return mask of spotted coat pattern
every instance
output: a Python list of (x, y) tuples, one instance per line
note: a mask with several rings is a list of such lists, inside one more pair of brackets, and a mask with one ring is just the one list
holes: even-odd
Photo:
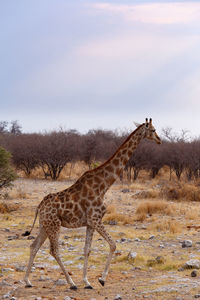
[(95, 229), (109, 244), (110, 250), (102, 277), (98, 280), (103, 286), (108, 272), (112, 256), (116, 248), (115, 243), (105, 229), (102, 223), (102, 219), (106, 211), (106, 207), (103, 201), (104, 196), (107, 191), (119, 176), (135, 149), (143, 138), (148, 138), (160, 143), (160, 139), (157, 135), (151, 121), (141, 124), (135, 131), (130, 134), (126, 140), (113, 155), (110, 159), (96, 169), (85, 172), (71, 187), (57, 193), (46, 195), (37, 208), (37, 212), (39, 216), (40, 230), (36, 239), (30, 247), (31, 249), (30, 258), (25, 277), (26, 286), (32, 286), (28, 278), (35, 255), (48, 236), (50, 243), (50, 254), (55, 257), (72, 289), (76, 289), (76, 286), (68, 273), (65, 269), (59, 255), (58, 242), (60, 227), (75, 228), (86, 226), (86, 238), (84, 252), (85, 258), (83, 272), (83, 278), (86, 288), (92, 288), (87, 278), (87, 267), (93, 233)]

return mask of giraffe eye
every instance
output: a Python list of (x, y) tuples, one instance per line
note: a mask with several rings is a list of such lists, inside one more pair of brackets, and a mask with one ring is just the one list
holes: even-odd
[(155, 128), (154, 130), (151, 131), (154, 132), (155, 132)]

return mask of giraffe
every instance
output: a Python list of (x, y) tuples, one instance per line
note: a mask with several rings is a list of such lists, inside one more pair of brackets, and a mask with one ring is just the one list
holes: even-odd
[(58, 239), (61, 226), (68, 228), (76, 228), (86, 226), (86, 235), (84, 251), (83, 281), (87, 289), (93, 289), (87, 277), (87, 271), (88, 261), (93, 235), (95, 230), (108, 242), (110, 249), (102, 275), (99, 279), (100, 284), (104, 286), (113, 254), (116, 248), (115, 242), (107, 232), (102, 222), (102, 219), (106, 211), (106, 207), (103, 201), (104, 196), (107, 191), (119, 176), (132, 154), (142, 139), (146, 138), (154, 141), (160, 145), (161, 141), (156, 132), (152, 124), (152, 119), (146, 119), (145, 123), (138, 125), (136, 129), (129, 135), (125, 141), (112, 156), (104, 163), (95, 169), (87, 171), (70, 187), (62, 191), (45, 196), (38, 206), (36, 210), (34, 221), (30, 231), (26, 231), (23, 235), (26, 236), (30, 234), (34, 226), (38, 214), (39, 216), (39, 232), (36, 238), (30, 247), (30, 256), (24, 279), (27, 288), (32, 286), (29, 280), (29, 275), (35, 257), (39, 249), (48, 236), (50, 243), (50, 254), (55, 258), (66, 278), (67, 282), (72, 290), (76, 290), (77, 287), (63, 265), (59, 255)]

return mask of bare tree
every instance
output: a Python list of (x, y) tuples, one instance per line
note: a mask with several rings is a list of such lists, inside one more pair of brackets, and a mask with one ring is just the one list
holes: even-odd
[(18, 135), (22, 133), (21, 130), (22, 127), (21, 126), (17, 120), (13, 120), (15, 121), (11, 121), (11, 125), (9, 131), (10, 133), (14, 135)]
[(54, 180), (58, 179), (59, 176), (64, 167), (67, 163), (72, 161), (78, 158), (79, 148), (78, 141), (79, 143), (79, 136), (77, 132), (62, 132), (64, 131), (57, 132), (56, 131), (40, 135), (39, 140), (37, 146), (37, 150), (39, 162), (40, 165), (43, 169), (45, 175), (49, 174), (52, 179)]
[(8, 136), (7, 139), (7, 147), (10, 151), (12, 154), (12, 160), (15, 166), (18, 170), (22, 170), (27, 175), (25, 176), (30, 176), (32, 170), (37, 166), (38, 166), (38, 161), (37, 154), (35, 150), (35, 146), (37, 142), (38, 136), (37, 134), (22, 134), (20, 135)]
[(6, 121), (0, 121), (0, 134), (5, 133), (9, 132), (8, 131), (8, 127), (7, 129), (8, 125), (8, 122)]

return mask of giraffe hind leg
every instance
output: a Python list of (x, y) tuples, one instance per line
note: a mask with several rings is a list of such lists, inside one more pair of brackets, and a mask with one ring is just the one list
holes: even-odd
[(25, 275), (24, 280), (26, 284), (26, 287), (32, 287), (31, 283), (28, 278), (31, 271), (31, 268), (33, 264), (34, 259), (36, 255), (42, 244), (43, 244), (47, 237), (46, 233), (43, 227), (40, 227), (40, 230), (38, 235), (34, 241), (30, 246), (30, 255), (28, 265), (26, 270), (26, 274)]
[(70, 285), (70, 289), (74, 290), (78, 289), (77, 288), (75, 284), (70, 276), (67, 271), (66, 271), (64, 266), (60, 258), (59, 253), (59, 245), (58, 241), (60, 225), (54, 225), (52, 228), (48, 227), (47, 232), (48, 237), (50, 241), (50, 253), (56, 260), (65, 276), (67, 281)]

